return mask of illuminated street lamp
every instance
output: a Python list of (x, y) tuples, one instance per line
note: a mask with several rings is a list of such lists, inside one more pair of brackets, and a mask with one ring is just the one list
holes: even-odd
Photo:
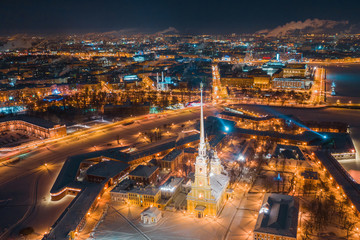
[(238, 161), (244, 162), (243, 161), (245, 160), (244, 156), (240, 155), (238, 157)]

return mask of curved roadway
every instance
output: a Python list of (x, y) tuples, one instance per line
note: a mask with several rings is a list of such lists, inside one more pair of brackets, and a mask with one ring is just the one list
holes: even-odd
[[(115, 147), (117, 144), (117, 136), (119, 136), (125, 144), (133, 144), (138, 140), (137, 132), (144, 131), (156, 128), (169, 123), (179, 124), (189, 120), (194, 120), (199, 118), (199, 108), (193, 108), (189, 111), (188, 109), (171, 112), (165, 115), (159, 115), (159, 118), (139, 120), (132, 124), (125, 126), (121, 124), (112, 124), (99, 130), (92, 131), (84, 136), (69, 138), (51, 143), (37, 149), (33, 149), (24, 159), (14, 165), (0, 166), (0, 217), (0, 239), (6, 239), (11, 236), (16, 237), (22, 228), (30, 226), (34, 228), (35, 232), (39, 237), (49, 230), (51, 226), (68, 205), (73, 198), (68, 196), (61, 200), (54, 202), (50, 201), (50, 196), (49, 192), (64, 162), (68, 156), (84, 153), (105, 148)], [(212, 115), (217, 109), (210, 107), (204, 110), (206, 115)], [(108, 142), (113, 142), (112, 146), (107, 146)], [(175, 128), (178, 132), (181, 127)]]

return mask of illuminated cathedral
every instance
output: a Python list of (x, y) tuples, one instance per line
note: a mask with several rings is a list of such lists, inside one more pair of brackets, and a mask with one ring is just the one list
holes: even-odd
[(207, 141), (205, 141), (203, 108), (202, 89), (201, 87), (201, 108), (200, 131), (200, 140), (198, 152), (198, 156), (196, 157), (195, 168), (195, 179), (191, 186), (191, 190), (187, 196), (187, 211), (195, 215), (200, 218), (206, 216), (218, 216), (224, 206), (226, 199), (226, 192), (229, 182), (229, 177), (225, 174), (223, 174), (223, 168), (215, 150), (210, 149), (210, 147)]

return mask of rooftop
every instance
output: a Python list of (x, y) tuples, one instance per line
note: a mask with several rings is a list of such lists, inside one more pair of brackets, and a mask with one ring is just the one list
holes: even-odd
[(197, 151), (197, 149), (196, 148), (188, 147), (189, 148), (184, 148), (184, 153), (196, 153)]
[(276, 194), (267, 193), (264, 198), (262, 206), (259, 213), (255, 227), (254, 232), (272, 234), (280, 236), (291, 237), (296, 239), (297, 233), (298, 218), (299, 206), (298, 201), (293, 197), (288, 195)]
[(145, 188), (133, 188), (129, 190), (129, 193), (134, 193), (142, 195), (150, 195), (155, 196), (160, 190), (159, 188), (151, 187), (147, 187)]
[(154, 174), (155, 171), (158, 170), (158, 167), (156, 166), (138, 165), (134, 170), (129, 173), (129, 175), (134, 176), (143, 177), (147, 178)]
[(0, 122), (15, 121), (15, 120), (27, 122), (31, 124), (39, 126), (47, 129), (52, 128), (56, 125), (59, 125), (53, 122), (38, 118), (30, 116), (24, 115), (17, 115), (15, 116), (8, 116), (0, 118)]
[(257, 117), (244, 114), (237, 113), (228, 111), (224, 111), (220, 113), (220, 115), (224, 115), (228, 116), (241, 118), (245, 119), (249, 119), (255, 121), (261, 121), (268, 120), (274, 118), (273, 116)]
[(128, 162), (129, 161), (143, 157), (155, 154), (169, 149), (184, 145), (188, 143), (189, 143), (200, 140), (199, 139), (200, 134), (192, 134), (194, 135), (190, 135), (183, 138), (178, 141), (175, 140), (160, 144), (156, 146), (145, 150), (139, 151), (134, 152), (130, 154), (129, 158)]
[(287, 145), (277, 144), (274, 155), (276, 157), (281, 157), (285, 159), (292, 159), (301, 160), (305, 160), (305, 158), (302, 152), (299, 147), (291, 145)]
[(184, 151), (180, 149), (175, 149), (173, 150), (163, 157), (162, 161), (172, 161), (177, 157)]
[(87, 175), (89, 175), (107, 178), (111, 178), (115, 176), (129, 167), (129, 165), (125, 163), (114, 161), (103, 161), (90, 167), (87, 171)]
[(360, 189), (359, 185), (349, 174), (333, 156), (327, 151), (316, 151), (315, 153), (316, 157), (320, 160), (322, 164), (331, 175), (339, 186), (342, 188), (346, 195), (351, 201), (358, 211), (360, 211)]
[[(347, 133), (334, 133), (322, 132), (306, 131), (301, 134), (294, 135), (292, 134), (288, 134), (271, 131), (262, 131), (240, 128), (235, 128), (235, 131), (240, 134), (254, 135), (261, 136), (267, 136), (280, 139), (294, 141), (305, 142), (309, 145), (314, 146), (326, 146), (333, 152), (348, 152), (354, 149), (354, 146), (351, 139), (350, 135)], [(323, 138), (326, 134), (327, 138)]]
[(215, 174), (210, 176), (211, 195), (214, 196), (215, 199), (218, 200), (222, 194), (222, 192), (226, 190), (229, 183), (229, 177), (223, 174)]
[(160, 215), (161, 215), (161, 211), (156, 207), (151, 207), (146, 209), (140, 214), (143, 215), (148, 215), (152, 217), (156, 217)]
[[(91, 159), (101, 157), (108, 157), (112, 159), (119, 160), (126, 159), (126, 154), (119, 151), (127, 147), (122, 147), (120, 148), (115, 148), (107, 150), (93, 152), (72, 156), (68, 157), (63, 166), (50, 192), (51, 193), (57, 193), (66, 186), (70, 184), (74, 184), (81, 162), (86, 161), (84, 160)], [(125, 163), (100, 163), (102, 164), (93, 168), (94, 169), (89, 168), (90, 172), (96, 173), (108, 177), (104, 174), (111, 172), (110, 167), (116, 165), (116, 169), (125, 169), (129, 165)], [(120, 172), (124, 170), (120, 170)]]
[(116, 187), (115, 187), (110, 191), (113, 192), (126, 192), (132, 189), (136, 183), (134, 182), (136, 181), (126, 178), (128, 179), (125, 179), (116, 185)]
[(161, 187), (162, 188), (170, 189), (175, 188), (180, 184), (183, 182), (184, 178), (171, 176)]
[(89, 183), (74, 199), (58, 219), (53, 225), (51, 231), (48, 236), (43, 239), (67, 239), (67, 235), (77, 227), (81, 221), (85, 216), (93, 203), (96, 199), (104, 185), (102, 184)]

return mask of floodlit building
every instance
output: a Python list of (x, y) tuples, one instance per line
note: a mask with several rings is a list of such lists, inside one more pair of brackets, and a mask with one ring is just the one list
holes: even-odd
[(271, 240), (296, 240), (297, 238), (298, 215), (299, 209), (299, 204), (296, 198), (288, 195), (274, 194), (269, 193), (265, 195), (262, 206), (259, 212), (258, 218), (255, 226), (254, 233), (254, 240), (262, 240), (266, 239)]
[(181, 185), (182, 185), (184, 179), (182, 178), (174, 177), (172, 176), (160, 187), (162, 200), (163, 199), (164, 199), (168, 200), (171, 199), (179, 193), (181, 189)]
[(207, 216), (215, 216), (219, 215), (225, 203), (227, 197), (226, 192), (229, 182), (229, 177), (223, 173), (223, 168), (215, 150), (210, 149), (209, 143), (205, 142), (204, 129), (203, 104), (202, 103), (202, 88), (201, 90), (201, 108), (200, 131), (200, 140), (198, 152), (198, 156), (196, 157), (195, 168), (195, 177), (194, 182), (191, 183), (191, 190), (187, 196), (187, 211), (190, 213), (195, 215), (200, 218)]
[(161, 193), (159, 188), (148, 187), (146, 188), (135, 188), (131, 189), (128, 193), (128, 199), (129, 203), (133, 205), (137, 205), (141, 207), (148, 207), (157, 206), (158, 203), (161, 197)]
[(159, 188), (151, 187), (141, 188), (143, 187), (137, 187), (135, 181), (130, 179), (125, 179), (111, 190), (110, 194), (112, 202), (117, 202), (125, 204), (127, 203), (138, 206), (143, 207), (147, 207), (158, 206), (158, 203), (161, 197), (161, 193)]
[(293, 77), (298, 77), (302, 78), (306, 77), (307, 71), (307, 65), (305, 64), (301, 64), (298, 63), (294, 64), (290, 64), (286, 65), (283, 69), (283, 76), (284, 78)]
[(66, 136), (66, 126), (53, 123), (45, 120), (27, 116), (13, 116), (0, 119), (0, 131), (19, 130), (23, 131), (34, 136), (42, 138), (53, 138)]
[(247, 75), (250, 77), (252, 77), (254, 81), (253, 84), (254, 87), (257, 87), (262, 89), (267, 88), (269, 88), (270, 84), (270, 77), (266, 72), (261, 69), (254, 69), (250, 71), (249, 71)]
[(119, 183), (110, 191), (111, 201), (115, 202), (119, 202), (124, 204), (128, 202), (128, 191), (132, 189), (133, 189), (136, 184), (135, 181), (129, 179), (125, 179)]
[(254, 78), (250, 77), (221, 77), (220, 81), (222, 86), (227, 87), (234, 87), (238, 88), (247, 87), (252, 87), (254, 83)]
[(272, 81), (272, 87), (276, 89), (306, 89), (304, 90), (310, 89), (313, 83), (313, 81), (309, 79), (303, 78), (292, 78), (288, 77), (290, 78), (274, 78)]
[(146, 209), (140, 214), (141, 216), (141, 221), (145, 224), (156, 224), (160, 220), (162, 216), (161, 212), (158, 208), (154, 207), (149, 207), (151, 208)]

